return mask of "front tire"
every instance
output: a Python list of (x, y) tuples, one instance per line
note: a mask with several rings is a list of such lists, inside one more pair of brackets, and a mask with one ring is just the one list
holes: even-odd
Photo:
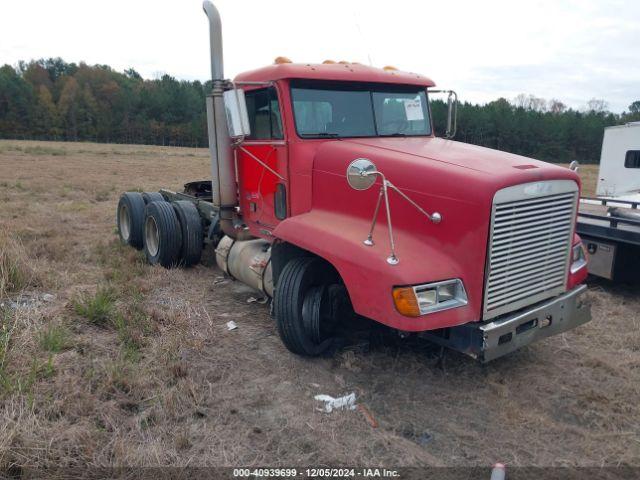
[(344, 287), (337, 284), (338, 278), (334, 271), (321, 259), (312, 257), (302, 257), (290, 260), (285, 266), (280, 274), (274, 296), (274, 312), (279, 335), (285, 346), (293, 353), (306, 356), (318, 356), (330, 347), (334, 340), (333, 331), (344, 309), (336, 308), (338, 295), (344, 293)]
[(170, 202), (151, 202), (146, 206), (146, 210), (144, 226), (144, 248), (146, 257), (149, 263), (153, 265), (159, 264), (166, 268), (173, 268), (179, 264), (182, 241), (182, 234), (179, 222), (173, 207)]

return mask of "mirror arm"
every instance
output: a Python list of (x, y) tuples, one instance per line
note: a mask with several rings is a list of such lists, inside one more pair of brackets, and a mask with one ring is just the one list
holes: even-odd
[(455, 136), (457, 129), (457, 114), (458, 98), (457, 93), (453, 90), (438, 89), (434, 90), (428, 90), (428, 93), (448, 93), (447, 101), (448, 111), (447, 126), (445, 134), (445, 138), (451, 139)]
[(368, 246), (374, 246), (373, 236), (373, 232), (375, 228), (380, 207), (382, 198), (384, 194), (384, 191), (381, 187), (378, 197), (376, 205), (374, 212), (372, 223), (367, 239), (362, 242)]
[(457, 129), (457, 116), (458, 100), (457, 93), (450, 89), (448, 97), (448, 102), (453, 103), (452, 112), (451, 116), (453, 120), (453, 127), (451, 130), (451, 118), (449, 122), (450, 123), (447, 134), (447, 138), (452, 138), (455, 136)]
[(248, 150), (240, 145), (238, 145), (237, 148), (246, 154), (251, 158), (261, 165), (263, 167), (284, 182), (285, 178), (277, 172), (262, 161)]
[(442, 217), (437, 211), (432, 214), (428, 213), (388, 180), (386, 178), (382, 172), (378, 171), (369, 172), (363, 171), (360, 175), (364, 177), (371, 175), (379, 175), (383, 181), (379, 193), (370, 230), (366, 240), (362, 241), (366, 246), (374, 246), (373, 235), (382, 199), (384, 199), (391, 253), (387, 259), (387, 263), (391, 265), (395, 265), (399, 263), (395, 250), (395, 246), (389, 200), (388, 189), (392, 189), (424, 215), (434, 224), (440, 223)]
[(381, 176), (383, 183), (383, 187), (386, 183), (387, 186), (395, 191), (403, 198), (412, 205), (420, 212), (429, 219), (432, 223), (437, 224), (442, 220), (442, 216), (437, 212), (430, 214), (427, 212), (391, 182), (387, 180), (383, 173), (379, 171), (375, 171), (373, 172), (362, 172), (360, 176), (377, 175)]

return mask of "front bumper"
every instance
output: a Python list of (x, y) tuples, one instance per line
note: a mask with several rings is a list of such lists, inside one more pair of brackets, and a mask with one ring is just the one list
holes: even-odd
[(591, 320), (590, 306), (582, 297), (587, 289), (586, 285), (581, 285), (561, 295), (491, 321), (467, 324), (452, 328), (440, 335), (425, 333), (422, 335), (431, 340), (470, 355), (484, 363), (493, 360), (539, 340), (570, 330)]

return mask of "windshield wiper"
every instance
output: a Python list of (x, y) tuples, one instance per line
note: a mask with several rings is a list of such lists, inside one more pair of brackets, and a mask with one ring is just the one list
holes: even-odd
[(404, 133), (396, 132), (391, 134), (383, 135), (381, 136), (388, 137), (404, 137), (408, 136), (408, 135)]
[(300, 136), (305, 137), (339, 137), (339, 133), (325, 132), (317, 132), (313, 133), (304, 133), (300, 134)]

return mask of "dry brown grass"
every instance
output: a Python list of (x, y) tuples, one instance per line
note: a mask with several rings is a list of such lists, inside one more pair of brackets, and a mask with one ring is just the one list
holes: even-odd
[(37, 285), (37, 277), (25, 250), (21, 243), (18, 239), (12, 238), (6, 231), (0, 231), (0, 300), (6, 297), (10, 294), (20, 292), (29, 287)]
[[(579, 170), (579, 174), (582, 181), (582, 195), (587, 196), (595, 196), (598, 174), (599, 165), (580, 165)], [(564, 166), (568, 168), (568, 164), (562, 166)]]
[[(34, 280), (6, 289), (5, 301), (23, 299), (22, 307), (2, 307), (0, 321), (0, 470), (21, 467), (85, 466), (232, 465), (487, 465), (499, 460), (515, 465), (573, 465), (640, 464), (640, 404), (640, 298), (637, 291), (604, 283), (593, 284), (589, 295), (594, 303), (594, 321), (580, 329), (541, 343), (484, 367), (456, 353), (447, 356), (444, 371), (436, 366), (436, 350), (421, 342), (400, 342), (365, 330), (358, 335), (363, 344), (342, 350), (333, 358), (307, 359), (289, 355), (280, 342), (266, 306), (246, 301), (255, 294), (209, 267), (169, 271), (148, 267), (139, 252), (119, 246), (113, 228), (118, 192), (135, 189), (179, 188), (185, 181), (208, 177), (207, 150), (130, 146), (1, 141), (0, 146), (0, 227), (5, 234), (3, 256)], [(337, 395), (354, 391), (380, 425), (374, 430), (360, 412), (337, 412), (329, 415), (316, 411), (315, 393)], [(233, 319), (240, 327), (229, 332), (224, 325)]]

